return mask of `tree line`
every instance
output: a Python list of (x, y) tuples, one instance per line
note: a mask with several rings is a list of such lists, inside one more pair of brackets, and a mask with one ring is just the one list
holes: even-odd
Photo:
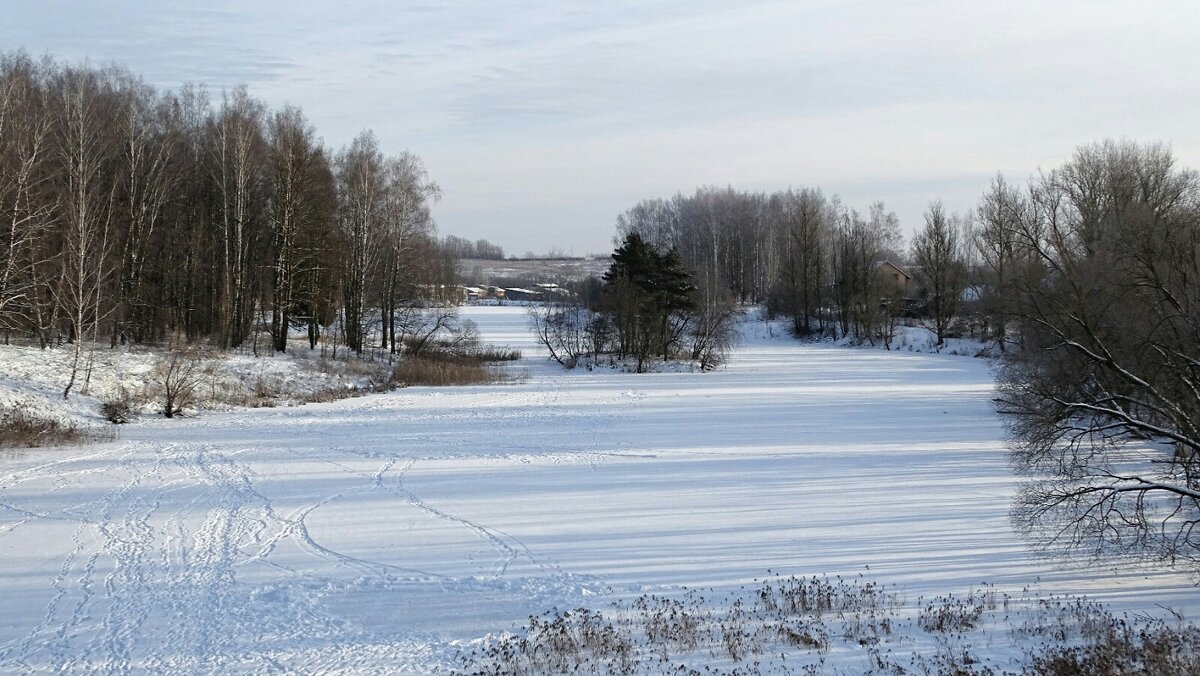
[(791, 189), (770, 194), (706, 187), (689, 196), (678, 194), (670, 199), (645, 200), (618, 217), (617, 230), (620, 237), (635, 233), (659, 249), (675, 250), (695, 276), (696, 284), (707, 300), (727, 299), (741, 303), (765, 303), (771, 313), (790, 316), (797, 335), (815, 333), (852, 334), (871, 341), (885, 336), (885, 296), (903, 294), (884, 285), (875, 267), (884, 260), (901, 261), (903, 241), (898, 218), (880, 202), (871, 205), (865, 214), (846, 206), (836, 197), (828, 198), (817, 188)]
[(473, 241), (453, 235), (447, 235), (441, 242), (443, 249), (458, 259), (505, 260), (505, 255), (502, 247), (485, 239), (480, 239)]
[(357, 353), (368, 347), (369, 327), (383, 325), (378, 345), (394, 350), (406, 310), (418, 296), (453, 279), (454, 263), (436, 240), (429, 207), (440, 195), (417, 156), (404, 152), (386, 155), (372, 132), (365, 131), (340, 150), (327, 149), (300, 108), (289, 104), (273, 111), (241, 86), (214, 98), (202, 87), (191, 85), (161, 93), (124, 68), (65, 65), (19, 53), (0, 55), (0, 328), (7, 338), (25, 334), (45, 346), (72, 344), (78, 356), (85, 341), (144, 342), (210, 340), (222, 348), (239, 348), (262, 326), (274, 350), (286, 350), (290, 328), (307, 328), (310, 346), (325, 332)]

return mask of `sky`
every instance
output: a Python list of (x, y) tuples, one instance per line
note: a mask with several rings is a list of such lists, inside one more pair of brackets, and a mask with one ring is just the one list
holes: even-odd
[(440, 233), (500, 243), (510, 255), (557, 249), (577, 255), (611, 251), (616, 216), (642, 199), (688, 193), (705, 184), (762, 192), (813, 185), (861, 210), (877, 199), (896, 211), (906, 231), (917, 228), (930, 201), (940, 198), (951, 211), (971, 210), (997, 172), (1017, 182), (1063, 163), (1079, 145), (1107, 138), (1168, 142), (1182, 166), (1200, 167), (1200, 2), (948, 1), (941, 2), (760, 1), (416, 2), (171, 2), (0, 0), (0, 52), (19, 49), (65, 61), (123, 65), (163, 89), (204, 82), (215, 95), (240, 83), (273, 106), (300, 105), (328, 145), (338, 149), (366, 127), (374, 130), (386, 152), (416, 152), (445, 195), (433, 210)]

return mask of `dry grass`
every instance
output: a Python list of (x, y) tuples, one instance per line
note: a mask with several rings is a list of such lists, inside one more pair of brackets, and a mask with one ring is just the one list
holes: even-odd
[(506, 375), (483, 363), (434, 358), (427, 356), (407, 356), (398, 363), (393, 372), (392, 381), (395, 386), (458, 386), (496, 384), (510, 380)]
[(502, 349), (465, 342), (443, 342), (426, 342), (418, 351), (412, 344), (408, 345), (401, 360), (394, 369), (391, 380), (393, 386), (459, 386), (496, 384), (512, 380), (511, 376), (500, 371), (494, 367), (494, 363), (515, 361), (521, 358), (520, 351)]
[(26, 402), (21, 402), (0, 406), (0, 447), (9, 448), (25, 448), (84, 443), (109, 440), (115, 437), (110, 431), (86, 427), (64, 420), (37, 414), (32, 410), (34, 405)]
[(631, 602), (617, 601), (603, 612), (592, 609), (554, 610), (532, 618), (515, 633), (494, 634), (459, 657), (458, 674), (522, 674), (567, 673), (587, 674), (702, 673), (691, 665), (704, 665), (704, 674), (796, 673), (801, 674), (890, 674), (1112, 676), (1129, 674), (1181, 676), (1200, 673), (1200, 627), (1139, 616), (1115, 616), (1100, 604), (1077, 597), (1029, 595), (1015, 600), (986, 584), (960, 595), (948, 595), (907, 605), (893, 590), (864, 579), (775, 577), (757, 587), (723, 596), (690, 591), (676, 598), (644, 594)]

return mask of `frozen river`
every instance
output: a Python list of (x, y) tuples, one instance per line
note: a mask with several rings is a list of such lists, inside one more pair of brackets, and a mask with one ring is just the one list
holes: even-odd
[(763, 325), (752, 326), (727, 368), (711, 373), (629, 374), (562, 370), (542, 359), (519, 307), (466, 308), (489, 342), (524, 348), (523, 381), (511, 385), (440, 389), (416, 388), (332, 403), (143, 422), (127, 427), (116, 444), (32, 451), (0, 461), (0, 672), (45, 669), (72, 671), (428, 671), (451, 657), (457, 646), (553, 607), (595, 606), (650, 591), (668, 594), (682, 586), (732, 589), (769, 573), (867, 575), (913, 596), (959, 592), (985, 581), (1003, 589), (1087, 593), (1131, 611), (1166, 604), (1192, 617), (1200, 607), (1200, 593), (1183, 576), (1058, 566), (1031, 556), (1008, 522), (1009, 499), (1017, 483), (1007, 465), (1003, 427), (992, 407), (992, 377), (986, 360), (810, 345), (762, 336)]

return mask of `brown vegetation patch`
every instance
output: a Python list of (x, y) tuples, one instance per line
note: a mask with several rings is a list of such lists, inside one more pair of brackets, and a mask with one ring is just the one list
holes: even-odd
[(398, 363), (393, 372), (392, 382), (396, 386), (458, 386), (495, 384), (508, 381), (509, 377), (483, 362), (435, 357), (428, 355), (407, 356)]
[(112, 432), (86, 427), (61, 419), (40, 415), (34, 412), (31, 404), (23, 402), (0, 405), (0, 448), (25, 448), (83, 443), (113, 439)]

